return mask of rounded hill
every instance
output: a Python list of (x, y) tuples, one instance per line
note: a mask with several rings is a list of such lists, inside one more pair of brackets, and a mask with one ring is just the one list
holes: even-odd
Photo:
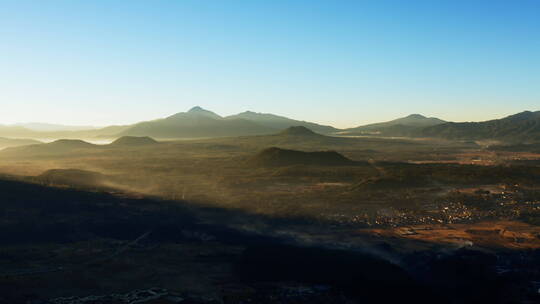
[(46, 156), (64, 154), (74, 153), (78, 151), (86, 150), (90, 151), (90, 150), (99, 148), (99, 146), (80, 140), (62, 139), (50, 143), (36, 144), (7, 148), (1, 151), (1, 155), (9, 157), (29, 157)]
[(115, 140), (111, 145), (120, 146), (138, 146), (153, 145), (158, 143), (157, 141), (150, 137), (144, 137), (128, 136), (124, 136)]
[(314, 132), (310, 129), (306, 127), (302, 126), (294, 126), (286, 129), (279, 133), (280, 135), (291, 136), (311, 136), (309, 137), (318, 136), (323, 136), (319, 134)]
[(307, 152), (294, 150), (290, 150), (274, 147), (263, 150), (249, 160), (250, 164), (255, 166), (270, 167), (276, 167), (298, 165), (332, 166), (341, 166), (354, 164), (353, 161), (334, 151), (327, 151)]

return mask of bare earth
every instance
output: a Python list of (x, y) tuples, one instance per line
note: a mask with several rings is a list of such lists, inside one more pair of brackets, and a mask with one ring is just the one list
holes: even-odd
[(470, 246), (475, 245), (483, 247), (496, 248), (521, 249), (535, 249), (540, 248), (540, 227), (516, 221), (487, 221), (482, 223), (468, 224), (423, 225), (381, 229), (362, 229), (357, 233), (386, 237), (392, 237), (416, 240), (436, 243), (457, 244), (455, 245)]

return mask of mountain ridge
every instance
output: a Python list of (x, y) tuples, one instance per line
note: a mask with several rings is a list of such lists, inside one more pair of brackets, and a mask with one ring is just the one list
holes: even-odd
[(0, 125), (0, 137), (28, 139), (67, 138), (116, 138), (124, 136), (151, 137), (159, 139), (196, 138), (228, 137), (261, 135), (272, 135), (288, 128), (302, 126), (322, 135), (353, 136), (357, 135), (378, 136), (416, 137), (428, 137), (463, 140), (497, 139), (527, 142), (532, 141), (540, 141), (540, 111), (525, 111), (497, 119), (477, 122), (448, 122), (435, 117), (427, 117), (417, 113), (385, 122), (375, 123), (347, 129), (340, 129), (315, 123), (297, 120), (273, 114), (245, 111), (234, 115), (222, 116), (196, 105), (186, 112), (180, 112), (167, 117), (123, 126), (111, 126), (93, 130), (73, 131), (57, 131), (43, 132), (31, 130), (21, 126), (5, 125)]
[(321, 125), (316, 123), (304, 121), (297, 120), (286, 117), (268, 113), (261, 113), (250, 111), (245, 111), (238, 114), (232, 115), (225, 117), (225, 119), (229, 119), (240, 118), (252, 121), (264, 126), (279, 130), (284, 129), (295, 126), (302, 126), (310, 129), (318, 133), (327, 134), (331, 134), (340, 130), (331, 126)]
[(417, 136), (434, 137), (439, 137), (449, 139), (470, 140), (491, 139), (506, 140), (514, 142), (517, 141), (540, 141), (540, 111), (524, 111), (500, 119), (496, 119), (480, 122), (460, 122), (462, 123), (451, 122), (422, 129), (418, 132)]
[(244, 119), (238, 119), (228, 120), (212, 112), (197, 106), (186, 112), (180, 112), (165, 118), (156, 120), (137, 123), (126, 130), (118, 134), (120, 136), (148, 136), (156, 138), (194, 138), (217, 137), (239, 136), (269, 134), (275, 131), (274, 129), (265, 127)]
[(400, 126), (400, 128), (405, 129), (409, 132), (416, 128), (421, 128), (425, 127), (440, 124), (447, 122), (435, 117), (427, 117), (420, 114), (410, 114), (410, 115), (392, 120), (384, 122), (369, 124), (353, 128), (345, 129), (341, 134), (376, 134), (395, 133), (396, 126)]

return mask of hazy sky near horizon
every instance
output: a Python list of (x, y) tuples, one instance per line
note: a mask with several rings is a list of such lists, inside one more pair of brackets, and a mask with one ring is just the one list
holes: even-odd
[(34, 121), (82, 125), (124, 124), (164, 117), (198, 105), (226, 116), (247, 110), (278, 114), (298, 119), (345, 127), (393, 119), (413, 112), (455, 121), (488, 120), (527, 110), (540, 110), (540, 0), (374, 1), (258, 0), (246, 1), (99, 1), (50, 1), (0, 0), (0, 124)]

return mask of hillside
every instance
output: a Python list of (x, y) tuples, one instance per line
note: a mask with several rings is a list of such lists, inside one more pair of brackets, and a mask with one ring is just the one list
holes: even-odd
[(294, 150), (290, 150), (274, 147), (263, 150), (249, 160), (248, 163), (253, 166), (270, 167), (276, 167), (296, 165), (334, 166), (353, 165), (353, 161), (334, 151), (307, 152)]
[(364, 134), (376, 134), (394, 136), (406, 136), (412, 133), (419, 128), (443, 124), (446, 121), (433, 117), (428, 117), (418, 114), (411, 114), (411, 115), (386, 122), (370, 124), (353, 128), (347, 129), (339, 133), (349, 135)]
[(50, 143), (29, 145), (24, 146), (7, 148), (0, 152), (0, 156), (9, 157), (28, 157), (51, 156), (56, 156), (65, 154), (76, 153), (82, 151), (87, 151), (93, 149), (98, 149), (102, 146), (92, 144), (81, 140), (76, 140), (62, 139)]
[(219, 137), (270, 134), (276, 131), (271, 128), (259, 125), (251, 121), (243, 119), (225, 119), (214, 113), (203, 109), (199, 107), (194, 107), (189, 111), (176, 114), (166, 118), (152, 121), (138, 123), (119, 134), (122, 136), (150, 136), (156, 138), (190, 138)]
[(531, 142), (540, 141), (540, 111), (533, 112), (529, 111), (525, 111), (520, 113), (503, 118), (481, 122), (447, 123), (425, 128), (418, 131), (418, 136), (447, 138), (448, 139), (470, 140), (487, 139), (492, 139), (503, 140), (513, 142)]
[(0, 157), (39, 157), (43, 156), (50, 157), (62, 157), (68, 155), (82, 155), (86, 153), (90, 153), (108, 151), (118, 151), (118, 149), (134, 147), (138, 149), (158, 144), (158, 142), (152, 138), (146, 137), (122, 136), (110, 144), (106, 145), (96, 145), (82, 140), (68, 139), (62, 139), (49, 143), (34, 144), (7, 148), (1, 151), (0, 152)]
[(157, 141), (150, 137), (142, 137), (128, 136), (124, 136), (119, 138), (110, 144), (112, 146), (142, 146), (153, 145), (158, 143)]
[(52, 169), (48, 170), (35, 178), (36, 180), (48, 185), (62, 185), (74, 187), (91, 187), (89, 188), (104, 186), (107, 181), (107, 177), (101, 173), (90, 171), (74, 169)]
[(40, 144), (40, 142), (36, 140), (26, 139), (18, 139), (4, 138), (0, 138), (0, 149), (11, 147), (23, 146), (25, 145)]
[(335, 128), (330, 126), (321, 125), (314, 123), (303, 121), (296, 120), (285, 117), (267, 113), (258, 113), (250, 111), (246, 111), (238, 114), (226, 117), (226, 119), (243, 119), (251, 121), (263, 126), (270, 128), (277, 129), (283, 129), (294, 126), (302, 126), (310, 129), (316, 132), (324, 134), (329, 134), (334, 133), (339, 130)]
[(277, 135), (284, 136), (307, 137), (323, 138), (326, 137), (322, 135), (314, 132), (306, 127), (300, 126), (293, 126), (284, 130)]

